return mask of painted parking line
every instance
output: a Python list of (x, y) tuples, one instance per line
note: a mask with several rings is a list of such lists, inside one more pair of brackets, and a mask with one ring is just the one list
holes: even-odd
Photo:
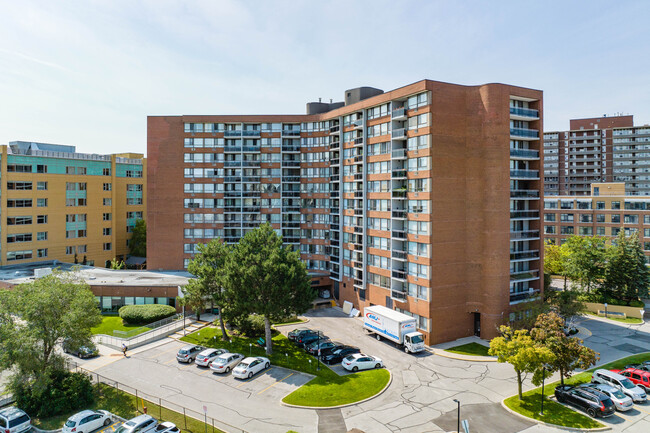
[(641, 408), (637, 405), (636, 404), (634, 408), (638, 410), (647, 414), (650, 414), (650, 411), (649, 411)]
[(180, 369), (178, 370), (184, 370), (190, 367), (194, 366), (195, 365), (191, 362), (188, 362), (188, 364), (186, 366), (178, 368)]
[(261, 394), (267, 390), (282, 382), (286, 379), (293, 375), (294, 373), (292, 372), (279, 381), (277, 381), (263, 390), (257, 393), (259, 394), (257, 395)]
[(252, 382), (256, 380), (260, 377), (264, 375), (260, 374), (261, 372), (257, 373), (259, 374), (252, 376), (254, 377), (243, 379), (239, 379), (243, 381), (242, 382), (240, 385), (236, 386), (236, 388), (239, 388), (244, 385), (248, 383)]
[(207, 373), (212, 373), (212, 370), (208, 367), (206, 370), (200, 373), (199, 374), (199, 375), (203, 375)]
[(173, 358), (169, 360), (163, 363), (163, 364), (167, 365), (174, 361), (179, 362), (174, 358)]

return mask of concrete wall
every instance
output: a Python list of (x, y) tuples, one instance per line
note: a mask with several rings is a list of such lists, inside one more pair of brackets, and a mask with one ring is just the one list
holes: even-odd
[[(607, 309), (608, 313), (611, 312), (617, 312), (624, 313), (628, 317), (643, 319), (643, 315), (642, 311), (645, 310), (641, 307), (636, 307), (622, 306), (612, 305), (608, 304)], [(606, 310), (604, 304), (598, 303), (585, 303), (588, 311), (596, 313)]]

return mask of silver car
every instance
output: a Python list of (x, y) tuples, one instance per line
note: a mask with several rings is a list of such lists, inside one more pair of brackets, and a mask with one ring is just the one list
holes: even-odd
[(229, 352), (227, 349), (215, 349), (211, 348), (205, 350), (201, 352), (196, 356), (195, 363), (198, 366), (208, 367), (213, 360), (218, 356), (222, 354)]
[(177, 354), (176, 358), (178, 362), (190, 363), (195, 360), (198, 354), (203, 351), (206, 347), (195, 345), (188, 345), (190, 346), (185, 346), (180, 349)]
[(211, 370), (215, 373), (228, 373), (235, 367), (244, 359), (244, 355), (237, 353), (226, 353), (218, 356), (214, 359), (210, 365)]
[(630, 410), (633, 406), (633, 402), (631, 398), (623, 393), (621, 390), (610, 385), (604, 384), (597, 384), (592, 383), (583, 385), (588, 388), (594, 388), (598, 390), (606, 395), (611, 399), (617, 411), (625, 411)]
[(156, 419), (149, 415), (144, 414), (136, 417), (126, 422), (121, 426), (117, 429), (115, 433), (153, 433), (157, 427), (158, 423)]

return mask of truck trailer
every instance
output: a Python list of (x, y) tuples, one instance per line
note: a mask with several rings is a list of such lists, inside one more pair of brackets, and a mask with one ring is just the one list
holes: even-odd
[(369, 331), (376, 334), (376, 337), (379, 341), (383, 337), (396, 343), (403, 348), (406, 353), (417, 353), (425, 349), (423, 334), (416, 330), (416, 319), (407, 315), (393, 310), (383, 306), (372, 306), (364, 308), (364, 328)]

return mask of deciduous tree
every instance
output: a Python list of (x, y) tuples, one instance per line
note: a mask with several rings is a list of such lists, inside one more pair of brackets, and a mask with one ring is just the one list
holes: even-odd
[(569, 278), (579, 283), (581, 287), (589, 293), (596, 283), (603, 278), (605, 271), (605, 265), (607, 258), (607, 248), (604, 237), (596, 236), (580, 236), (576, 235), (569, 238), (565, 245), (568, 252), (568, 257), (566, 265), (566, 273)]
[(144, 219), (139, 219), (135, 221), (135, 225), (132, 232), (132, 236), (129, 242), (129, 250), (131, 255), (138, 257), (146, 257), (146, 234), (147, 230), (146, 223)]
[(567, 288), (568, 268), (569, 254), (570, 256), (566, 243), (559, 245), (551, 243), (547, 241), (544, 245), (544, 271), (545, 275), (558, 275), (563, 277), (565, 291)]
[(622, 229), (616, 239), (616, 243), (611, 249), (605, 272), (605, 280), (603, 286), (602, 295), (606, 298), (610, 297), (627, 301), (638, 300), (636, 299), (648, 297), (648, 286), (650, 283), (650, 272), (645, 263), (645, 256), (641, 247), (636, 231), (627, 237)]

